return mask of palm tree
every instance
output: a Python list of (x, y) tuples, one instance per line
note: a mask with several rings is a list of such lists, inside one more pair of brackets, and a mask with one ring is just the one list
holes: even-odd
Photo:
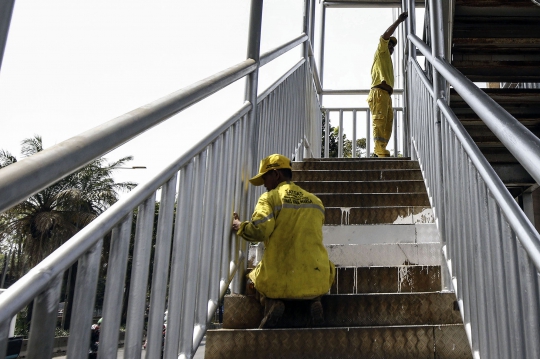
[[(0, 214), (0, 239), (5, 243), (10, 243), (14, 253), (18, 255), (16, 272), (20, 277), (27, 268), (34, 266), (118, 200), (118, 192), (133, 189), (136, 184), (131, 182), (116, 183), (112, 177), (113, 170), (132, 160), (132, 155), (120, 159), (115, 162), (109, 163), (103, 158), (99, 158), (72, 174), (30, 197), (25, 201)], [(22, 156), (27, 157), (43, 150), (42, 137), (36, 136), (22, 141)], [(0, 169), (18, 161), (13, 155), (6, 150), (0, 150)]]
[[(119, 191), (130, 191), (137, 184), (130, 182), (116, 183), (112, 177), (113, 171), (127, 162), (133, 160), (133, 156), (127, 156), (109, 164), (104, 158), (99, 158), (75, 172), (69, 175), (47, 188), (33, 195), (23, 202), (0, 214), (0, 239), (3, 244), (9, 243), (12, 252), (11, 271), (11, 277), (20, 277), (30, 268), (34, 266), (75, 234), (117, 201)], [(76, 262), (66, 276), (66, 292), (68, 303), (65, 308), (67, 320), (65, 325), (68, 329), (73, 292), (73, 284), (77, 267)], [(27, 157), (43, 150), (42, 137), (36, 136), (22, 141), (22, 156)], [(0, 149), (0, 168), (7, 166), (18, 161), (13, 155), (7, 151)], [(29, 306), (27, 321), (31, 315), (31, 306)]]

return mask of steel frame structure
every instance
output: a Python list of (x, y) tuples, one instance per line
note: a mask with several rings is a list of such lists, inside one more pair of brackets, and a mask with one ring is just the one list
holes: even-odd
[[(323, 58), (319, 60), (320, 74), (316, 70), (313, 49), (315, 0), (305, 0), (303, 32), (296, 38), (265, 54), (259, 54), (263, 0), (252, 0), (247, 59), (234, 66), (66, 141), (29, 158), (0, 170), (0, 212), (5, 210), (141, 133), (241, 78), (246, 78), (246, 101), (237, 112), (200, 142), (147, 182), (138, 187), (63, 245), (0, 296), (0, 353), (5, 353), (11, 317), (34, 299), (34, 308), (27, 358), (39, 358), (51, 353), (62, 275), (74, 262), (79, 263), (68, 355), (85, 358), (89, 344), (89, 336), (103, 237), (112, 231), (110, 271), (106, 287), (99, 358), (116, 358), (123, 286), (127, 274), (127, 261), (130, 239), (134, 237), (133, 265), (125, 345), (126, 357), (140, 357), (144, 310), (148, 279), (152, 230), (157, 233), (150, 303), (148, 356), (157, 357), (160, 351), (164, 309), (168, 307), (169, 320), (164, 358), (191, 358), (204, 335), (208, 321), (236, 273), (241, 273), (233, 283), (233, 290), (241, 291), (246, 252), (245, 244), (229, 233), (233, 209), (246, 219), (258, 193), (247, 185), (248, 176), (255, 170), (258, 159), (274, 152), (286, 153), (296, 160), (321, 154), (321, 95), (333, 93), (322, 88)], [(419, 159), (444, 247), (444, 252), (473, 353), (476, 358), (534, 358), (540, 351), (540, 236), (449, 108), (447, 102), (449, 84), (455, 89), (540, 184), (540, 140), (448, 63), (448, 33), (443, 21), (448, 11), (441, 0), (429, 0), (431, 48), (414, 34), (415, 0), (403, 0), (400, 5), (411, 14), (406, 22), (407, 42), (405, 105), (405, 138), (410, 141), (410, 154)], [(258, 68), (301, 44), (304, 57), (268, 89), (257, 96)], [(0, 9), (0, 49), (4, 49), (14, 1), (5, 1)], [(421, 52), (433, 67), (433, 80), (428, 79), (416, 60), (417, 51)], [(158, 224), (154, 229), (156, 192), (161, 188)], [(352, 1), (346, 2), (323, 2), (323, 6), (351, 6)], [(329, 110), (358, 112), (363, 108)], [(376, 2), (358, 1), (366, 6)]]

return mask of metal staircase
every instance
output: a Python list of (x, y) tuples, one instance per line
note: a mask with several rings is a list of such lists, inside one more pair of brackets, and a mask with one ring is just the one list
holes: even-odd
[[(404, 70), (403, 145), (413, 159), (353, 159), (325, 160), (315, 159), (329, 150), (322, 144), (322, 97), (339, 92), (361, 94), (366, 90), (328, 90), (322, 86), (323, 62), (317, 72), (313, 49), (316, 0), (305, 0), (302, 34), (262, 55), (260, 49), (263, 0), (252, 0), (247, 57), (244, 61), (0, 170), (0, 213), (7, 210), (88, 163), (240, 79), (246, 80), (246, 95), (238, 110), (197, 144), (97, 218), (0, 295), (0, 359), (6, 356), (11, 318), (33, 301), (34, 305), (28, 345), (28, 358), (50, 357), (54, 343), (54, 329), (64, 274), (77, 261), (78, 266), (67, 356), (86, 357), (104, 237), (112, 233), (104, 299), (99, 358), (117, 358), (121, 309), (127, 302), (125, 357), (140, 359), (146, 302), (150, 297), (147, 358), (159, 358), (162, 348), (163, 311), (168, 310), (164, 358), (192, 358), (206, 332), (206, 358), (537, 358), (540, 351), (540, 235), (515, 200), (515, 195), (540, 183), (540, 141), (538, 137), (538, 92), (534, 89), (478, 89), (460, 70), (474, 81), (501, 82), (539, 82), (539, 11), (529, 0), (429, 1), (429, 46), (414, 34), (416, 0), (356, 0), (321, 3), (323, 19), (326, 6), (400, 6), (410, 14), (406, 25)], [(325, 244), (338, 269), (335, 285), (323, 299), (326, 326), (311, 329), (301, 302), (288, 303), (286, 319), (274, 330), (257, 330), (262, 310), (243, 288), (247, 257), (246, 243), (230, 233), (232, 212), (248, 217), (260, 192), (246, 181), (256, 169), (258, 160), (272, 153), (283, 153), (295, 159), (295, 181), (321, 198), (326, 206)], [(299, 46), (303, 51), (300, 60), (264, 91), (258, 88), (258, 69)], [(14, 0), (0, 1), (0, 51), (4, 49)], [(225, 298), (224, 329), (207, 331), (208, 324), (228, 287), (236, 294)], [(426, 73), (415, 57), (423, 55), (432, 69)], [(127, 275), (131, 280), (126, 302), (122, 303)], [(151, 247), (155, 245), (154, 266), (150, 271)], [(444, 46), (454, 43), (453, 59)], [(155, 213), (155, 201), (160, 201), (159, 214)], [(128, 257), (134, 264), (128, 272)], [(450, 86), (459, 94), (447, 93)]]
[(323, 230), (325, 243), (331, 259), (337, 266), (336, 280), (328, 295), (323, 296), (322, 302), (325, 310), (325, 324), (321, 327), (311, 327), (307, 307), (302, 301), (287, 301), (285, 315), (274, 329), (256, 329), (262, 317), (262, 306), (250, 295), (233, 295), (225, 297), (223, 329), (208, 330), (205, 358), (359, 358), (472, 358), (454, 293), (443, 289), (441, 245), (418, 163), (405, 158), (388, 160), (376, 159), (325, 159), (294, 162), (294, 182), (319, 196), (326, 207), (326, 218)]
[[(540, 137), (540, 89), (537, 85), (540, 81), (540, 7), (527, 0), (505, 1), (501, 0), (456, 0), (452, 39), (452, 64), (472, 81), (485, 82), (492, 88), (484, 89), (486, 93), (535, 135)], [(501, 143), (455, 91), (451, 91), (450, 105), (465, 128), (477, 144), (497, 173), (515, 197), (525, 189), (537, 183)]]

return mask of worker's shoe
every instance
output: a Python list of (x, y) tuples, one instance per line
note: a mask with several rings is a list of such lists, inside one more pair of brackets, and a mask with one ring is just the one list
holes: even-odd
[(285, 306), (283, 301), (276, 299), (265, 298), (265, 315), (260, 324), (259, 329), (267, 328), (271, 328), (275, 327), (281, 318), (284, 312)]
[(375, 152), (376, 157), (389, 157), (390, 155), (390, 153), (387, 149), (386, 151), (387, 142), (377, 141), (375, 141), (374, 154)]
[(314, 326), (319, 326), (324, 324), (324, 314), (322, 304), (319, 298), (316, 300), (312, 301), (310, 307), (310, 312), (312, 324)]

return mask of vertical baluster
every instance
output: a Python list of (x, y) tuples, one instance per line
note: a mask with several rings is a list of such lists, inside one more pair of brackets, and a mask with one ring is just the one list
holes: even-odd
[(520, 285), (520, 279), (518, 275), (517, 240), (514, 233), (505, 219), (502, 223), (503, 249), (504, 257), (504, 267), (505, 285), (506, 289), (510, 295), (507, 297), (508, 301), (508, 321), (507, 325), (509, 329), (511, 350), (513, 357), (520, 358), (526, 358), (524, 350), (525, 346), (523, 334), (521, 328), (521, 323), (523, 314), (519, 299), (514, 293), (518, 293)]
[(202, 220), (201, 249), (200, 258), (197, 264), (199, 268), (199, 287), (197, 295), (196, 319), (195, 322), (196, 326), (193, 341), (193, 348), (196, 348), (200, 342), (206, 330), (206, 326), (210, 316), (210, 308), (215, 309), (215, 302), (212, 304), (209, 300), (209, 293), (211, 269), (212, 265), (211, 260), (212, 254), (214, 221), (216, 213), (216, 207), (214, 203), (216, 196), (216, 185), (213, 179), (218, 178), (216, 168), (217, 165), (216, 160), (218, 153), (219, 146), (215, 143), (208, 148), (207, 161), (205, 173), (205, 180), (203, 194), (204, 206), (202, 209), (204, 214)]
[(163, 347), (163, 335), (162, 335), (164, 320), (165, 302), (167, 291), (167, 281), (169, 273), (169, 264), (170, 260), (173, 222), (177, 181), (177, 174), (174, 174), (162, 187), (156, 236), (156, 242), (154, 254), (154, 263), (152, 275), (152, 284), (150, 300), (150, 311), (148, 321), (146, 357), (151, 358), (160, 358)]
[(102, 359), (112, 359), (117, 357), (117, 353), (120, 325), (122, 312), (123, 290), (125, 287), (125, 281), (127, 269), (127, 265), (132, 226), (132, 213), (129, 213), (122, 221), (119, 225), (115, 226), (112, 232), (109, 255), (109, 260), (107, 266), (107, 277), (103, 307), (103, 320), (100, 329), (100, 342), (98, 355)]
[[(83, 358), (87, 356), (90, 345), (90, 335), (97, 283), (102, 246), (103, 240), (101, 239), (94, 246), (78, 260), (77, 275), (71, 320), (70, 333), (68, 343), (67, 356), (78, 358)], [(34, 353), (31, 357), (41, 357), (42, 353)], [(34, 343), (29, 343), (29, 347), (34, 351)]]
[(10, 331), (10, 321), (3, 321), (5, 322), (0, 322), (0, 357), (1, 359), (5, 359), (7, 350)]
[(186, 275), (185, 270), (188, 253), (188, 246), (189, 234), (191, 231), (191, 223), (190, 219), (193, 214), (191, 207), (193, 188), (193, 160), (180, 171), (179, 180), (179, 189), (173, 244), (173, 248), (170, 279), (169, 286), (168, 311), (168, 321), (165, 342), (165, 351), (164, 355), (166, 359), (176, 359), (178, 356), (178, 352), (182, 323), (185, 318), (185, 312), (183, 311), (184, 301)]
[(195, 179), (193, 189), (193, 195), (191, 205), (192, 215), (190, 219), (191, 223), (191, 231), (188, 237), (188, 254), (187, 265), (185, 275), (187, 280), (185, 290), (184, 306), (182, 311), (184, 315), (182, 323), (179, 353), (184, 356), (191, 355), (193, 348), (193, 334), (196, 310), (196, 299), (197, 287), (199, 276), (199, 268), (201, 244), (201, 229), (203, 217), (203, 205), (205, 176), (207, 153), (205, 151), (198, 155), (195, 165)]
[(505, 273), (504, 269), (505, 259), (505, 255), (503, 243), (506, 239), (503, 234), (502, 228), (503, 224), (503, 217), (499, 207), (495, 199), (490, 195), (488, 198), (488, 206), (492, 221), (490, 234), (491, 236), (491, 251), (490, 255), (492, 259), (492, 277), (494, 280), (495, 301), (497, 316), (496, 315), (498, 325), (496, 328), (498, 333), (497, 338), (497, 342), (499, 343), (500, 355), (501, 358), (512, 358), (512, 350), (510, 342), (509, 321), (508, 303)]
[(520, 286), (518, 288), (520, 295), (521, 302), (519, 304), (521, 309), (522, 317), (520, 330), (523, 338), (527, 337), (527, 340), (522, 340), (524, 347), (524, 357), (528, 358), (532, 358), (540, 355), (540, 298), (538, 284), (540, 274), (537, 270), (521, 243), (517, 242), (517, 259), (519, 282)]
[[(55, 329), (58, 315), (58, 306), (62, 282), (62, 276), (60, 275), (50, 281), (48, 288), (34, 299), (32, 318), (28, 343), (27, 358), (36, 358), (52, 357), (54, 346)], [(91, 314), (93, 309), (93, 299), (91, 294), (92, 304), (90, 307), (90, 323), (87, 328), (87, 332), (85, 352), (88, 353), (91, 318)], [(92, 290), (91, 282), (86, 289)], [(95, 274), (96, 278), (95, 283), (97, 283), (97, 270)], [(95, 287), (90, 293), (95, 293)], [(87, 268), (82, 268), (83, 273)], [(80, 264), (81, 268), (85, 264)], [(99, 252), (97, 257), (99, 261)], [(80, 334), (80, 330), (76, 332)], [(72, 320), (72, 325), (75, 324)], [(99, 249), (102, 248), (98, 245)]]
[(125, 346), (125, 356), (129, 358), (140, 358), (141, 354), (144, 322), (141, 318), (144, 318), (148, 285), (148, 279), (150, 259), (155, 208), (155, 195), (153, 194), (148, 198), (139, 206), (135, 234), (131, 276), (127, 315)]

